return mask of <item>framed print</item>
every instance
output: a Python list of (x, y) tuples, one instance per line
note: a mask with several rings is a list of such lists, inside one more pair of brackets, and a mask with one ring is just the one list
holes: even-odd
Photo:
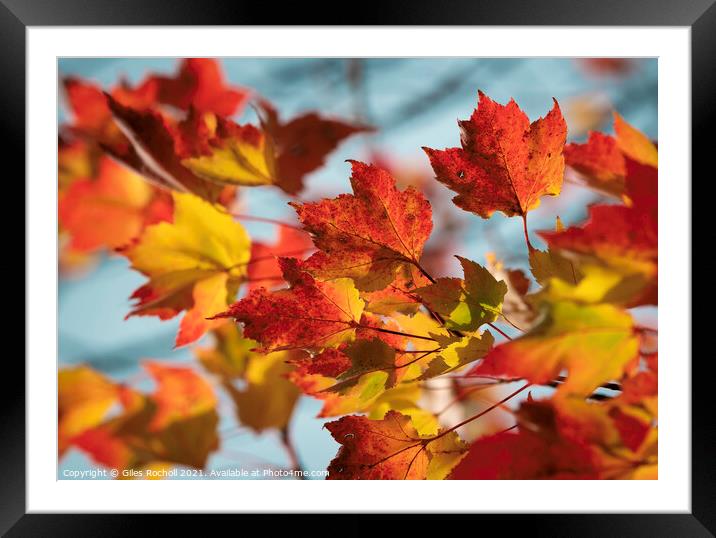
[(389, 2), (379, 16), (361, 13), (351, 26), (280, 25), (290, 10), (269, 21), (237, 16), (222, 4), (24, 3), (5, 1), (2, 11), (8, 156), (19, 155), (24, 138), (26, 160), (8, 158), (14, 175), (26, 176), (26, 361), (8, 366), (2, 519), (7, 535), (122, 534), (162, 523), (139, 513), (352, 514), (363, 519), (377, 513), (505, 514), (527, 530), (538, 524), (550, 535), (713, 535), (713, 433), (707, 413), (707, 362), (693, 352), (692, 329), (709, 317), (692, 310), (692, 272), (693, 233), (711, 229), (692, 200), (691, 179), (711, 142), (715, 7), (704, 3), (637, 2), (612, 9), (550, 1), (533, 10), (468, 5), (405, 15)]

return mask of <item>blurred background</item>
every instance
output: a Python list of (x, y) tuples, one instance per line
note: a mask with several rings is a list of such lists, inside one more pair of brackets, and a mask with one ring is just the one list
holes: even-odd
[[(559, 102), (568, 125), (570, 141), (584, 141), (589, 130), (612, 132), (612, 110), (653, 139), (657, 139), (657, 59), (485, 58), (398, 59), (388, 58), (364, 59), (317, 58), (306, 59), (224, 58), (221, 63), (229, 83), (247, 87), (273, 102), (285, 120), (312, 109), (329, 116), (369, 123), (377, 128), (375, 134), (352, 137), (332, 153), (325, 167), (309, 176), (299, 199), (309, 201), (350, 191), (348, 158), (369, 161), (389, 167), (402, 185), (414, 183), (433, 203), (435, 230), (425, 252), (433, 272), (439, 275), (461, 275), (453, 254), (460, 254), (485, 265), (488, 252), (510, 267), (529, 270), (520, 219), (508, 219), (497, 213), (488, 221), (462, 211), (450, 203), (452, 193), (435, 181), (422, 145), (440, 149), (459, 145), (458, 119), (468, 119), (476, 105), (478, 88), (503, 105), (512, 97), (533, 121), (551, 109), (553, 96)], [(166, 322), (150, 317), (124, 318), (129, 310), (129, 294), (143, 283), (145, 277), (129, 269), (126, 258), (103, 254), (82, 270), (59, 275), (59, 367), (85, 363), (115, 379), (133, 382), (140, 370), (139, 361), (148, 358), (189, 365), (196, 363), (191, 347), (172, 350), (180, 317)], [(210, 456), (208, 468), (261, 467), (287, 467), (289, 462), (276, 433), (255, 434), (237, 424), (229, 401), (220, 410), (221, 449)], [(178, 60), (169, 58), (74, 58), (59, 60), (59, 77), (81, 77), (108, 88), (123, 78), (136, 84), (150, 72), (171, 74), (177, 70)], [(322, 405), (318, 400), (301, 397), (290, 427), (298, 455), (307, 470), (324, 470), (339, 448), (315, 416)], [(557, 214), (567, 226), (585, 219), (587, 204), (608, 201), (567, 177), (561, 197), (544, 199), (540, 207), (529, 214), (534, 246), (543, 246), (534, 231), (553, 227)], [(246, 213), (293, 221), (293, 212), (286, 202), (291, 199), (276, 188), (242, 189)], [(73, 449), (58, 464), (58, 479), (64, 469), (92, 469), (94, 463)], [(252, 238), (274, 241), (276, 230), (272, 225), (249, 222), (244, 224)], [(250, 107), (236, 120), (256, 122), (256, 115)], [(69, 119), (61, 94), (58, 122)], [(636, 313), (654, 321), (655, 310)]]

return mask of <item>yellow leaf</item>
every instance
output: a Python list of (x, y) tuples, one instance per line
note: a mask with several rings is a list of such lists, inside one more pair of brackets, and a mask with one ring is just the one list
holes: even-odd
[(249, 361), (245, 376), (247, 384), (246, 390), (239, 390), (229, 380), (225, 381), (224, 385), (237, 406), (237, 411), (240, 422), (257, 432), (272, 428), (281, 429), (287, 427), (300, 392), (296, 386), (285, 377), (295, 368), (286, 362), (298, 353), (304, 356), (303, 352), (289, 351), (278, 351), (264, 356), (255, 354)]
[(150, 278), (149, 282), (135, 291), (132, 297), (137, 300), (130, 315), (156, 315), (163, 319), (171, 318), (183, 310), (190, 311), (182, 322), (176, 345), (184, 345), (197, 339), (208, 329), (216, 326), (221, 322), (205, 320), (225, 309), (229, 301), (233, 299), (242, 280), (246, 275), (250, 252), (250, 240), (244, 228), (221, 209), (191, 194), (174, 193), (174, 222), (164, 222), (147, 228), (136, 244), (123, 250), (132, 263), (132, 267)]
[(272, 184), (276, 182), (275, 173), (275, 160), (273, 144), (269, 137), (264, 133), (253, 130), (248, 130), (249, 136), (242, 129), (221, 139), (218, 145), (212, 146), (210, 154), (183, 159), (181, 163), (197, 175), (212, 181), (234, 185), (244, 185), (251, 186)]
[(117, 386), (98, 372), (84, 366), (59, 370), (58, 378), (58, 440), (60, 456), (67, 449), (73, 437), (88, 429), (100, 424), (109, 410), (117, 401), (118, 395)]
[(621, 378), (627, 365), (637, 357), (640, 339), (633, 330), (633, 321), (629, 314), (611, 305), (583, 305), (566, 301), (550, 304), (541, 323), (521, 337), (495, 347), (471, 373), (485, 375), (497, 375), (511, 377), (523, 377), (533, 383), (541, 384), (549, 382), (566, 369), (567, 378), (557, 391), (561, 394), (589, 395), (604, 382)]

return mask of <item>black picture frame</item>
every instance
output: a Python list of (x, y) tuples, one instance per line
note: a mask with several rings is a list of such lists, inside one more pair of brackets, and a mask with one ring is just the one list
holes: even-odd
[[(326, 5), (299, 3), (281, 5), (280, 9), (268, 10), (261, 2), (195, 0), (0, 0), (0, 92), (3, 112), (0, 127), (4, 133), (4, 170), (6, 179), (25, 177), (23, 150), (25, 138), (25, 34), (27, 26), (138, 25), (230, 25), (337, 24), (364, 25), (486, 25), (685, 26), (691, 27), (692, 75), (692, 175), (715, 175), (707, 160), (716, 146), (713, 124), (716, 117), (716, 0), (543, 0), (535, 3), (516, 0), (450, 2), (449, 10), (440, 2), (386, 0), (375, 6), (347, 6), (346, 17), (340, 17)], [(650, 514), (526, 515), (479, 516), (511, 531), (550, 536), (714, 536), (716, 532), (716, 431), (711, 394), (713, 379), (709, 374), (710, 353), (698, 355), (684, 346), (684, 355), (673, 359), (689, 361), (693, 352), (692, 373), (692, 511), (688, 514)], [(3, 366), (6, 382), (1, 385), (3, 402), (0, 413), (3, 434), (0, 443), (0, 531), (8, 536), (123, 536), (148, 533), (160, 528), (166, 531), (166, 522), (149, 515), (55, 515), (26, 514), (25, 459), (25, 383), (25, 368), (16, 355), (8, 352)], [(692, 196), (692, 214), (667, 217), (692, 219), (692, 245), (713, 245), (716, 233), (709, 217), (708, 197)], [(698, 303), (708, 302), (712, 279), (709, 263), (695, 264), (692, 257), (692, 282), (700, 282)], [(199, 533), (207, 530), (206, 516), (192, 515), (173, 520), (187, 534), (195, 525)], [(381, 516), (359, 515), (354, 522), (340, 522), (341, 534), (373, 527), (372, 518)], [(710, 316), (691, 307), (692, 335), (706, 334)], [(423, 518), (413, 515), (401, 530), (425, 529)], [(19, 233), (8, 234), (8, 240), (20, 242)], [(252, 523), (274, 526), (277, 519)], [(678, 179), (689, 189), (688, 178)], [(463, 516), (454, 516), (461, 527)], [(19, 206), (14, 199), (5, 202)], [(19, 191), (19, 179), (13, 179)], [(662, 215), (662, 225), (669, 225)], [(23, 277), (26, 286), (33, 286)]]

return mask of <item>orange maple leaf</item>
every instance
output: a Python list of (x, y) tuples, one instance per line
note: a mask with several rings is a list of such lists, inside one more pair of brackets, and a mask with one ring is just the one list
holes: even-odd
[(530, 123), (528, 118), (513, 100), (503, 107), (479, 91), (479, 104), (468, 121), (459, 121), (461, 132), (461, 147), (442, 150), (423, 148), (429, 157), (438, 180), (459, 194), (452, 200), (457, 206), (488, 219), (494, 211), (502, 211), (506, 216), (524, 215), (539, 205), (541, 197), (545, 195), (559, 195), (561, 188), (564, 170), (563, 148), (566, 138), (567, 128), (556, 99), (552, 109), (545, 117)]

